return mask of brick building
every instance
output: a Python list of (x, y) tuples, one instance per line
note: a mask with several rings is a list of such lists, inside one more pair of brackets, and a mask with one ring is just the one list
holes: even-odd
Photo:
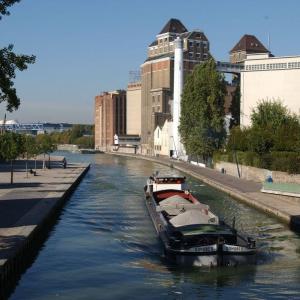
[(143, 154), (154, 155), (154, 141), (153, 136), (158, 120), (163, 123), (171, 117), (173, 93), (174, 61), (174, 40), (179, 36), (183, 41), (184, 75), (193, 70), (194, 66), (206, 60), (210, 57), (209, 50), (209, 42), (204, 33), (198, 30), (188, 31), (181, 21), (176, 19), (170, 19), (157, 36), (155, 40), (148, 47), (148, 57), (141, 66), (141, 95), (142, 99), (141, 112), (142, 121), (141, 126), (141, 140), (142, 146), (141, 150)]
[(114, 142), (114, 135), (126, 135), (126, 91), (122, 90), (111, 92), (105, 92), (95, 97), (95, 149), (106, 150), (110, 149)]

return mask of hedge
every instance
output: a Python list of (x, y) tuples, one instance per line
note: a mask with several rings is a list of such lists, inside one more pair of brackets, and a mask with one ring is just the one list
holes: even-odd
[[(261, 156), (254, 152), (246, 151), (244, 152), (240, 151), (236, 151), (236, 156), (239, 164), (241, 164), (254, 167), (267, 169), (275, 171), (280, 171), (287, 172), (291, 174), (300, 174), (300, 152), (270, 152)], [(213, 161), (215, 162), (222, 161), (235, 163), (236, 161), (234, 151), (224, 153), (220, 152), (215, 152), (213, 156)]]

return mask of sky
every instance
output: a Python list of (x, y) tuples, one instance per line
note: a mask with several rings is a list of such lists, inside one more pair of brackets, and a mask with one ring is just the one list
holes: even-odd
[[(126, 89), (129, 79), (129, 72), (138, 70), (146, 58), (147, 48), (170, 18), (179, 18), (188, 30), (198, 29), (203, 30), (210, 42), (211, 53), (216, 60), (229, 61), (229, 52), (244, 34), (253, 34), (267, 47), (269, 34), (271, 52), (276, 56), (300, 55), (300, 41), (299, 37), (300, 19), (300, 0), (280, 0), (187, 0), (183, 1), (175, 0), (46, 0), (22, 0), (10, 9), (11, 15), (3, 17), (0, 21), (0, 49), (12, 43), (16, 53), (36, 55), (36, 63), (23, 72), (17, 72), (15, 86), (22, 103), (16, 112), (7, 113), (7, 119), (15, 119), (21, 122), (46, 122), (93, 123), (94, 97), (104, 91)], [(0, 121), (5, 115), (5, 106), (2, 102), (0, 106)]]

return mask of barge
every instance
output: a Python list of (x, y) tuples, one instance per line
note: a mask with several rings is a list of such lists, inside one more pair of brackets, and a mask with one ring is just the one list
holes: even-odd
[(150, 176), (144, 188), (147, 208), (157, 233), (163, 244), (165, 253), (167, 258), (180, 265), (189, 266), (205, 266), (209, 267), (218, 266), (233, 266), (254, 263), (256, 255), (256, 245), (254, 240), (249, 237), (246, 238), (239, 234), (235, 228), (219, 220), (218, 216), (213, 213), (208, 206), (198, 201), (190, 192), (187, 188), (185, 177), (179, 176)]

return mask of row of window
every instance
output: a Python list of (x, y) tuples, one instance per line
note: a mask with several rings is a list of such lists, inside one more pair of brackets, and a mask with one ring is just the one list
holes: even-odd
[(154, 145), (154, 149), (160, 151), (161, 151), (161, 146), (159, 145)]
[[(195, 56), (193, 52), (189, 52), (189, 58), (196, 58), (194, 57), (199, 58), (201, 58), (201, 53), (196, 53), (196, 54)], [(207, 58), (208, 56), (207, 52), (206, 54), (205, 52), (203, 55), (203, 58)]]
[(247, 71), (267, 70), (269, 70), (287, 69), (300, 68), (300, 62), (292, 62), (290, 63), (279, 63), (261, 64), (247, 65), (245, 69)]
[(204, 43), (204, 48), (208, 48), (207, 47), (208, 42), (204, 41), (189, 41), (189, 47), (195, 47), (193, 46), (198, 47), (200, 47), (202, 43), (203, 45)]
[(153, 114), (155, 112), (160, 112), (160, 105), (155, 106), (157, 107), (153, 106), (152, 109)]
[(150, 50), (150, 55), (153, 54), (157, 54), (165, 52), (169, 52), (174, 50), (174, 46), (173, 45), (169, 45), (171, 46), (159, 47), (160, 48), (156, 47), (155, 46), (154, 50)]

